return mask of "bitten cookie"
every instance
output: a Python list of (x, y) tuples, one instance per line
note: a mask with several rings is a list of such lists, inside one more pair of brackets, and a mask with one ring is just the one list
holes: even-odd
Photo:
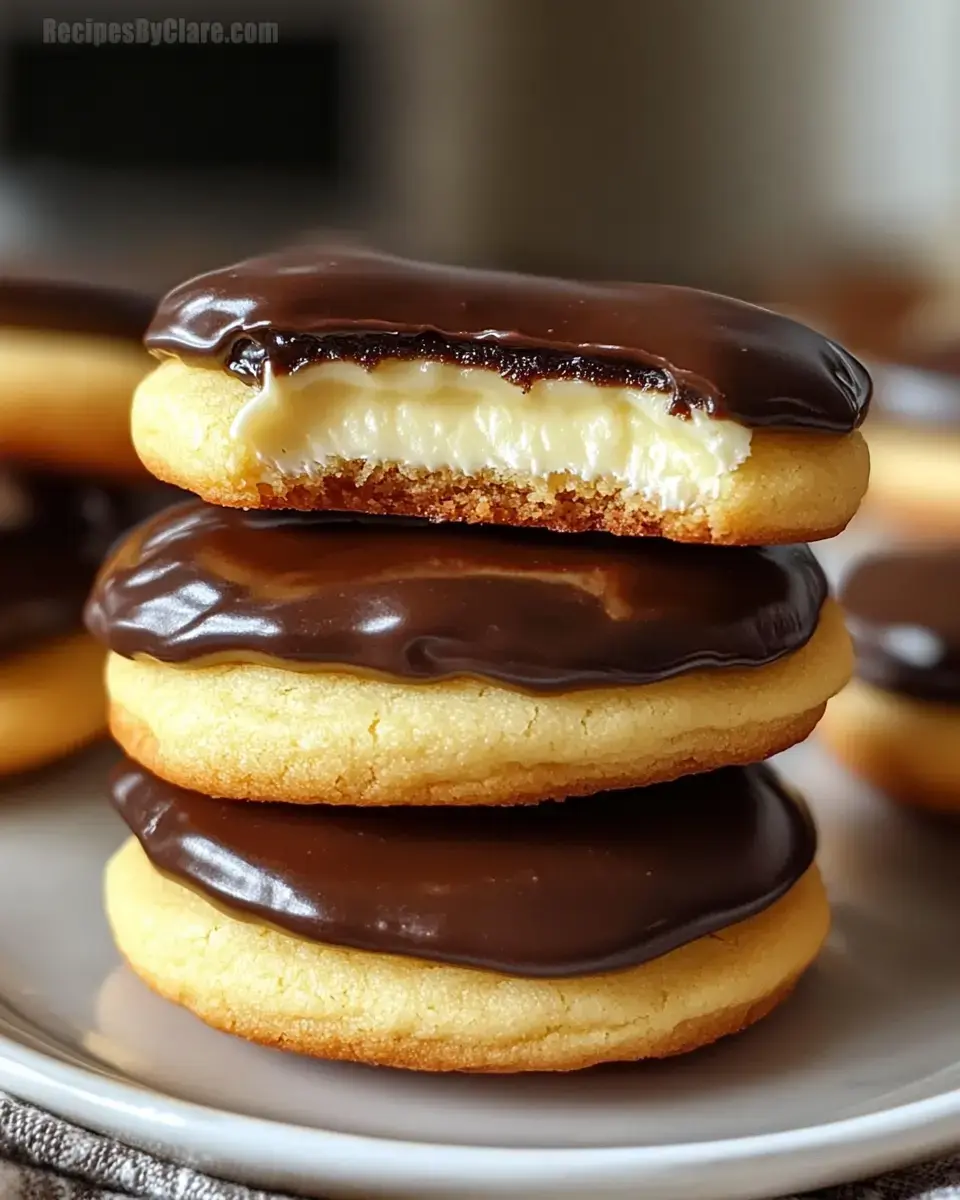
[(151, 365), (140, 341), (151, 316), (152, 302), (141, 296), (109, 289), (63, 282), (0, 278), (0, 452), (7, 457), (46, 468), (122, 477), (143, 474), (128, 432), (132, 393)]
[(163, 778), (225, 798), (344, 804), (511, 804), (644, 784), (766, 757), (806, 737), (851, 670), (849, 640), (818, 563), (805, 546), (758, 549), (678, 546), (671, 542), (325, 516), (238, 512), (193, 502), (168, 511), (131, 534), (106, 561), (87, 608), (88, 627), (112, 650), (108, 670), (112, 731), (127, 752)]
[(421, 1070), (497, 1071), (570, 1070), (605, 1062), (680, 1054), (752, 1024), (783, 1000), (816, 955), (829, 929), (829, 910), (816, 866), (814, 830), (805, 811), (763, 768), (718, 773), (655, 789), (645, 804), (616, 794), (529, 809), (346, 811), (223, 804), (170, 787), (128, 763), (114, 782), (115, 803), (144, 845), (131, 838), (106, 868), (106, 906), (116, 942), (130, 965), (154, 989), (222, 1030), (298, 1053)]
[(856, 651), (857, 679), (829, 704), (822, 728), (823, 737), (843, 761), (888, 795), (905, 803), (943, 811), (960, 811), (960, 547), (900, 551), (866, 560), (853, 572), (842, 594)]
[(858, 428), (869, 400), (869, 377), (858, 362), (829, 340), (786, 317), (721, 296), (657, 285), (589, 284), (441, 267), (366, 253), (303, 249), (247, 262), (188, 282), (165, 297), (147, 335), (147, 346), (166, 361), (138, 388), (133, 415), (133, 440), (151, 472), (222, 506), (343, 510), (472, 522), (542, 526), (565, 532), (595, 530), (729, 544), (789, 543), (831, 536), (851, 519), (866, 488), (869, 458)]

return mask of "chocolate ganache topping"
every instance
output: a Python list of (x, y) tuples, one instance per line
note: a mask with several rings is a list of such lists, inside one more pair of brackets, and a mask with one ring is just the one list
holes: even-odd
[(90, 631), (122, 656), (149, 656), (170, 663), (276, 661), (305, 668), (338, 667), (401, 680), (432, 680), (465, 675), (484, 677), (536, 692), (646, 683), (704, 667), (762, 666), (799, 648), (813, 635), (828, 586), (808, 547), (718, 548), (598, 534), (560, 536), (536, 531), (324, 514), (246, 511), (191, 502), (170, 509), (132, 532), (103, 564), (85, 614)]
[(15, 653), (45, 639), (81, 629), (83, 606), (99, 563), (123, 524), (123, 506), (111, 491), (86, 482), (37, 475), (17, 474), (0, 471), (0, 576), (5, 584), (0, 599), (0, 656)]
[(77, 282), (7, 276), (0, 275), (0, 326), (45, 329), (138, 341), (143, 337), (154, 309), (153, 301), (138, 293)]
[(262, 382), (265, 362), (279, 375), (324, 361), (347, 360), (371, 368), (386, 359), (425, 359), (493, 370), (525, 389), (542, 378), (578, 379), (593, 383), (656, 389), (668, 394), (672, 411), (685, 416), (693, 407), (755, 427), (850, 432), (863, 420), (870, 396), (870, 378), (860, 363), (834, 342), (789, 318), (740, 301), (687, 288), (651, 284), (589, 283), (420, 263), (370, 252), (306, 247), (254, 259), (189, 280), (165, 296), (145, 338), (149, 349), (186, 358), (213, 358), (227, 370), (251, 382)]
[(960, 546), (895, 552), (867, 559), (856, 568), (841, 593), (856, 651), (858, 675), (879, 688), (927, 700), (960, 704)]
[(764, 910), (787, 892), (814, 862), (816, 832), (805, 806), (766, 767), (730, 768), (665, 784), (534, 806), (461, 809), (373, 809), (221, 801), (178, 788), (127, 759), (113, 775), (112, 800), (156, 867), (233, 912), (314, 941), (497, 970), (523, 976), (569, 976), (621, 969), (644, 962)]

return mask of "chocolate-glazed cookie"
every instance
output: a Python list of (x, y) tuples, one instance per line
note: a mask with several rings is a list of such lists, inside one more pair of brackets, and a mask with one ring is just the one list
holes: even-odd
[(96, 480), (115, 479), (134, 481), (145, 474), (131, 444), (129, 424), (132, 393), (151, 365), (141, 340), (153, 306), (149, 297), (117, 289), (78, 282), (0, 274), (0, 375), (4, 382), (0, 398), (0, 451), (5, 459), (42, 470), (87, 475)]
[(871, 684), (885, 690), (924, 699), (960, 704), (960, 547), (896, 551), (872, 557), (859, 564), (845, 584), (841, 598), (847, 613), (856, 653), (858, 676)]
[(400, 681), (425, 681), (468, 675), (538, 692), (564, 692), (579, 688), (651, 683), (685, 672), (721, 667), (762, 667), (801, 648), (814, 633), (828, 588), (822, 571), (806, 546), (760, 549), (688, 547), (647, 539), (618, 539), (605, 535), (558, 537), (537, 532), (319, 515), (248, 513), (193, 502), (168, 510), (130, 534), (105, 563), (90, 599), (86, 617), (91, 631), (118, 654), (183, 664), (265, 662), (306, 669), (347, 669)]
[(149, 297), (137, 292), (76, 281), (12, 275), (0, 272), (0, 326), (28, 329), (46, 329), (64, 332), (140, 341), (153, 313), (154, 303)]
[(0, 469), (0, 578), (4, 584), (0, 600), (0, 776), (32, 769), (65, 755), (105, 731), (104, 650), (82, 630), (82, 607), (100, 560), (124, 524), (126, 509), (124, 493), (80, 480)]
[(232, 910), (310, 940), (486, 968), (527, 977), (584, 975), (637, 965), (764, 910), (788, 891), (812, 865), (816, 847), (815, 829), (804, 805), (765, 767), (731, 769), (647, 789), (644, 795), (615, 791), (558, 805), (446, 810), (409, 808), (380, 810), (224, 803), (174, 787), (127, 760), (113, 775), (112, 800), (155, 866)]
[(192, 502), (169, 510), (125, 538), (105, 563), (87, 606), (87, 626), (112, 649), (108, 669), (114, 735), (131, 755), (164, 779), (209, 795), (329, 804), (508, 804), (659, 782), (687, 772), (760, 760), (806, 737), (830, 697), (850, 675), (849, 641), (818, 565), (806, 547), (727, 550), (657, 541), (327, 516), (237, 512)]
[(795, 321), (767, 310), (712, 293), (655, 284), (587, 283), (428, 264), (365, 251), (331, 251), (307, 247), (258, 258), (193, 279), (165, 296), (145, 337), (149, 349), (189, 358), (209, 357), (242, 377), (262, 382), (264, 363), (282, 375), (314, 363), (344, 360), (370, 368), (391, 359), (436, 361), (492, 370), (526, 390), (539, 379), (563, 379), (663, 390), (678, 414), (696, 407), (752, 426), (849, 432), (862, 421), (870, 393), (869, 375), (843, 348)]
[(439, 519), (739, 544), (799, 542), (840, 530), (854, 510), (866, 483), (866, 457), (858, 429), (869, 403), (870, 380), (862, 366), (834, 342), (783, 316), (722, 296), (662, 285), (583, 283), (419, 263), (374, 253), (307, 247), (253, 260), (191, 280), (165, 297), (146, 338), (162, 365), (138, 390), (133, 417), (134, 441), (152, 472), (217, 504), (253, 508), (332, 509)]
[[(526, 976), (397, 953), (366, 950), (309, 940), (208, 898), (208, 893), (154, 867), (133, 836), (108, 863), (105, 881), (106, 908), (112, 931), (125, 960), (150, 987), (218, 1029), (277, 1048), (325, 1058), (432, 1071), (568, 1071), (601, 1063), (677, 1055), (747, 1027), (781, 1004), (816, 955), (829, 929), (829, 908), (815, 865), (778, 899), (754, 915), (638, 965), (588, 975)], [(609, 883), (585, 862), (584, 851), (571, 848), (570, 865), (582, 868), (588, 892), (598, 883), (604, 898), (597, 915), (611, 912), (606, 900), (625, 876), (614, 868)], [(552, 898), (575, 908), (575, 931), (585, 931), (584, 906), (576, 894), (576, 882), (551, 875)], [(612, 936), (632, 931), (640, 909), (613, 912)], [(536, 898), (538, 883), (528, 877), (516, 880), (518, 907)], [(403, 914), (391, 912), (384, 917), (385, 936), (401, 927)], [(553, 922), (544, 948), (556, 949), (563, 935)], [(522, 942), (533, 926), (521, 918), (515, 942)], [(426, 902), (427, 912), (437, 912), (444, 899), (436, 895)], [(428, 929), (409, 929), (410, 937), (428, 942)], [(490, 945), (501, 950), (501, 935), (495, 930)], [(622, 865), (629, 851), (614, 851)], [(489, 898), (477, 915), (490, 913)], [(370, 911), (370, 893), (361, 902)]]
[(132, 487), (99, 484), (79, 478), (0, 468), (0, 578), (4, 584), (0, 599), (0, 776), (26, 770), (60, 757), (105, 730), (104, 651), (83, 629), (82, 610), (98, 567), (116, 537), (132, 523), (157, 509), (158, 492), (169, 502), (170, 493), (158, 486)]
[(888, 795), (906, 804), (952, 813), (960, 810), (960, 546), (894, 550), (868, 558), (856, 567), (843, 589), (842, 598), (855, 647), (857, 677), (829, 706), (822, 727), (824, 739), (847, 765)]
[(0, 472), (0, 575), (5, 583), (0, 600), (0, 656), (19, 652), (44, 639), (81, 630), (83, 606), (100, 561), (124, 525), (124, 498), (120, 493), (87, 482), (27, 473)]
[(869, 507), (875, 516), (889, 526), (915, 537), (954, 540), (960, 535), (960, 348), (955, 344), (946, 344), (900, 355), (896, 361), (875, 363), (877, 386), (874, 411), (866, 431), (872, 459)]

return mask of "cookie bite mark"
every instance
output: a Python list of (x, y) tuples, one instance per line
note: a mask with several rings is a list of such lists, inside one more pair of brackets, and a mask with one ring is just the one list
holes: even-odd
[[(256, 260), (188, 282), (164, 299), (146, 340), (153, 352), (170, 360), (138, 396), (133, 429), (138, 451), (151, 469), (219, 503), (324, 508), (337, 503), (359, 511), (406, 512), (469, 521), (503, 520), (481, 497), (514, 512), (513, 520), (556, 528), (667, 535), (682, 540), (713, 540), (713, 509), (734, 502), (759, 434), (820, 436), (827, 444), (852, 440), (869, 402), (869, 379), (861, 366), (834, 343), (782, 316), (720, 296), (659, 285), (589, 284), (441, 267), (370, 254), (334, 255), (313, 248)], [(843, 526), (862, 494), (866, 474), (852, 465), (847, 479), (854, 501), (829, 494), (813, 532), (818, 537)], [(163, 436), (175, 407), (186, 420), (172, 423), (187, 435)], [(212, 423), (219, 447), (198, 435)], [(797, 540), (795, 526), (768, 540)]]
[(514, 470), (482, 470), (472, 475), (452, 470), (425, 471), (403, 463), (375, 468), (362, 459), (331, 459), (308, 476), (290, 477), (265, 469), (248, 447), (238, 444), (229, 431), (251, 396), (250, 387), (225, 372), (172, 359), (161, 364), (136, 390), (132, 421), (134, 441), (140, 457), (153, 475), (219, 505), (249, 508), (333, 509), (385, 515), (420, 516), (442, 521), (542, 527), (564, 532), (605, 531), (621, 535), (665, 536), (677, 541), (740, 545), (804, 542), (839, 533), (856, 511), (867, 483), (870, 462), (860, 431), (841, 436), (812, 432), (751, 431), (749, 456), (720, 486), (720, 498), (673, 512), (636, 494), (627, 496), (609, 479), (589, 484), (569, 473), (536, 478)]
[(315, 480), (332, 463), (363, 463), (367, 473), (401, 465), (425, 478), (516, 478), (547, 483), (558, 476), (594, 488), (601, 484), (626, 500), (635, 497), (667, 512), (682, 513), (720, 498), (726, 479), (750, 456), (751, 430), (734, 421), (716, 418), (697, 406), (680, 415), (671, 410), (673, 395), (656, 387), (600, 387), (582, 380), (538, 379), (525, 388), (488, 369), (459, 367), (436, 361), (388, 360), (370, 369), (348, 362), (326, 362), (284, 377), (265, 364), (263, 382), (237, 414), (230, 428), (231, 439), (251, 452), (261, 468), (262, 479)]

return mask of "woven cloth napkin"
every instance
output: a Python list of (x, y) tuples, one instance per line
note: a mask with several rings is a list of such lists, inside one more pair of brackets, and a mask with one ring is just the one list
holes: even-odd
[[(205, 1175), (192, 1169), (157, 1158), (71, 1124), (27, 1104), (0, 1094), (0, 1200), (123, 1200), (133, 1197), (155, 1200), (288, 1200), (275, 1193), (266, 1193)], [(960, 1155), (938, 1162), (913, 1167), (866, 1182), (822, 1190), (808, 1195), (804, 1200), (960, 1200)]]

